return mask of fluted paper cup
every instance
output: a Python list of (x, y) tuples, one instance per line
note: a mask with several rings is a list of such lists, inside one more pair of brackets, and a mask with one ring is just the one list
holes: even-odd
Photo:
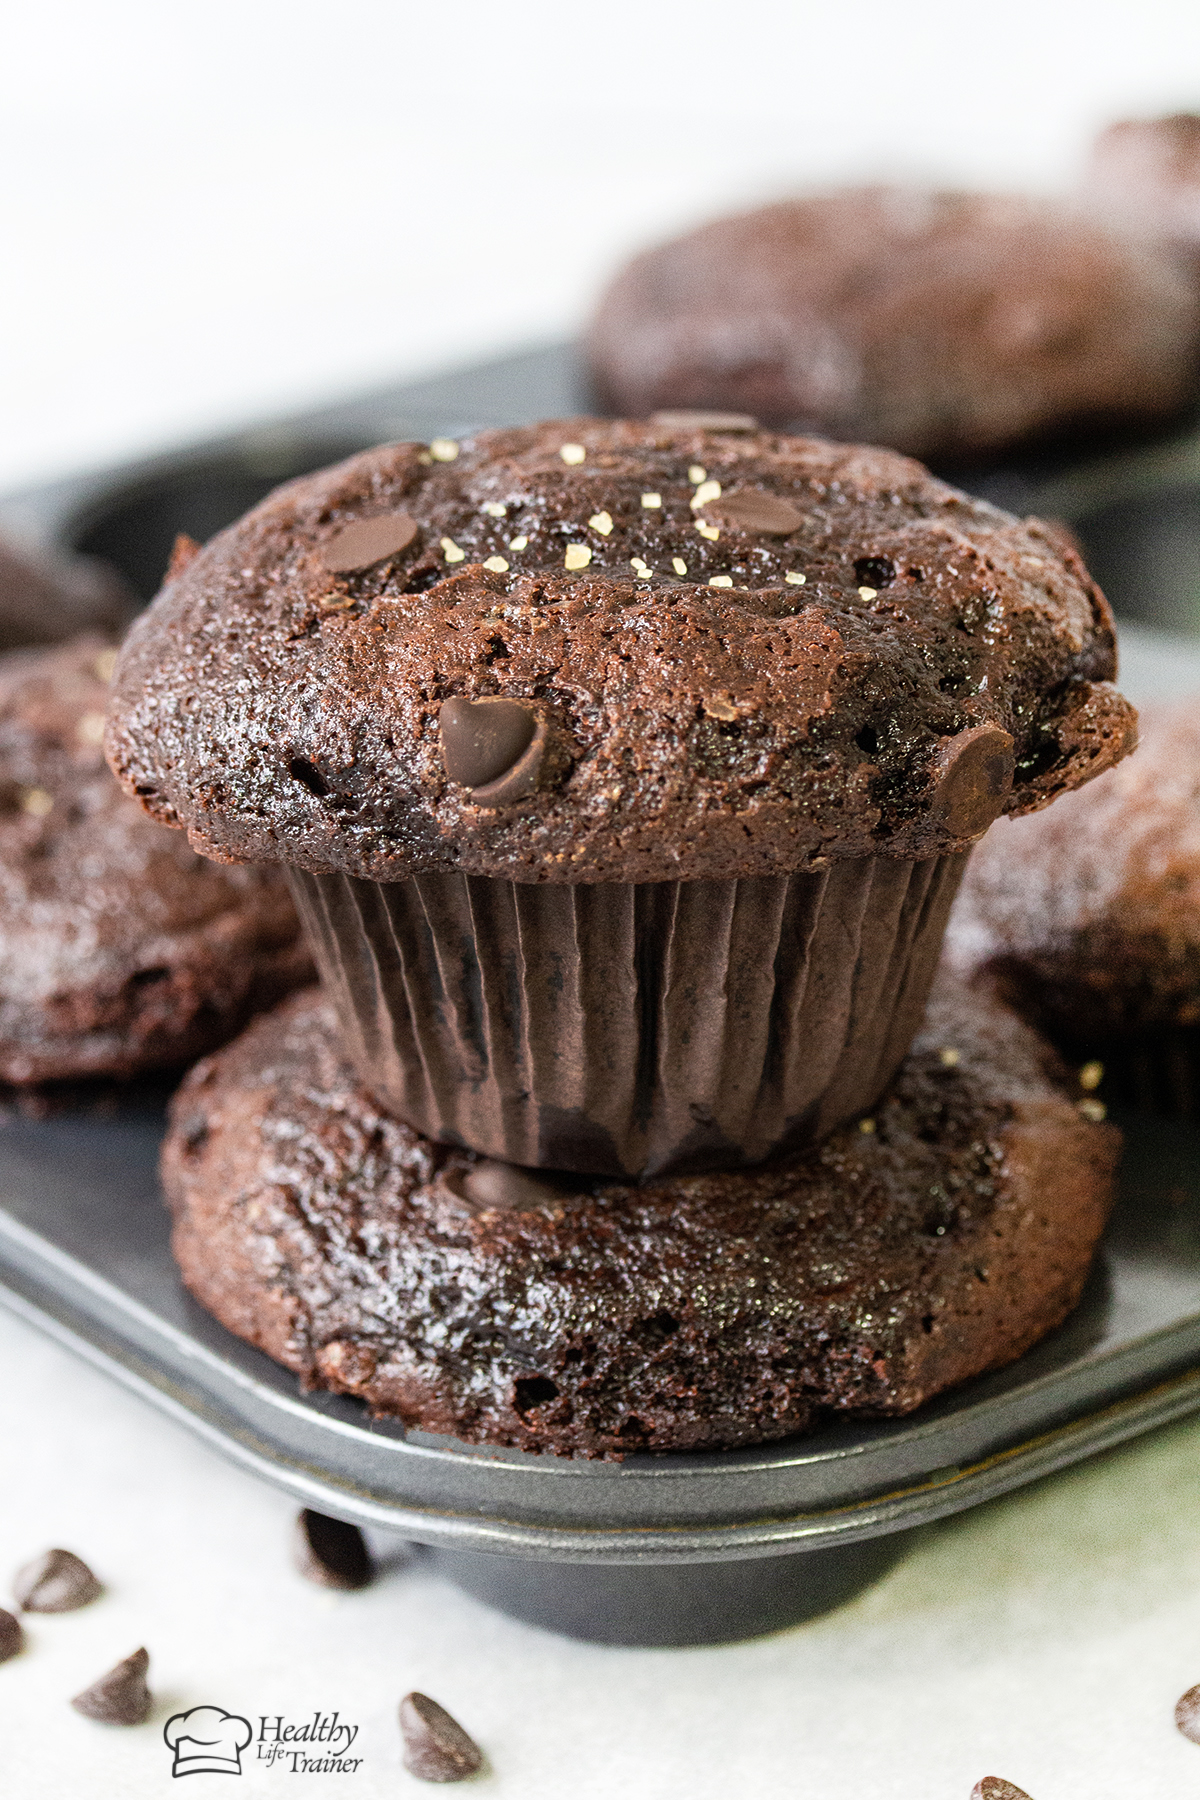
[(816, 1140), (876, 1102), (904, 1056), (921, 1017), (965, 854), (914, 862), (883, 858), (840, 860), (821, 873), (731, 881), (590, 885), (536, 885), (438, 872), (391, 884), (290, 870), (293, 891), (353, 1059), (380, 1102), (424, 1133), (510, 1163), (623, 1178), (744, 1166)]

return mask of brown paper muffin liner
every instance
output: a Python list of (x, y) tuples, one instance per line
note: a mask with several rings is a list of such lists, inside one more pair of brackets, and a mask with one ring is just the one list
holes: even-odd
[(1107, 1105), (1166, 1118), (1200, 1120), (1200, 1027), (1175, 1026), (1117, 1045), (1082, 1051), (1073, 1044), (1069, 1052), (1071, 1062), (1081, 1069), (1081, 1087)]
[(811, 1142), (873, 1105), (897, 1069), (920, 1021), (965, 854), (920, 861), (844, 859), (822, 873), (731, 881), (567, 886), (516, 884), (490, 878), (438, 873), (390, 884), (289, 870), (293, 892), (354, 1063), (382, 1104), (428, 1135), (513, 1164), (633, 1178), (741, 1166)]

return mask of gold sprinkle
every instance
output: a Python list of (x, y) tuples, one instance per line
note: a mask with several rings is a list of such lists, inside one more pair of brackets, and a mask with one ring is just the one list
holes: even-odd
[(644, 509), (652, 510), (661, 508), (662, 504), (661, 494), (654, 492), (646, 492), (641, 495), (641, 504)]
[(567, 443), (560, 447), (559, 456), (567, 466), (576, 466), (583, 463), (586, 457), (586, 448), (578, 443)]
[(696, 529), (701, 536), (710, 541), (717, 541), (720, 535), (719, 528), (702, 523), (698, 523)]
[(704, 712), (709, 716), (723, 722), (732, 722), (739, 717), (738, 709), (725, 698), (721, 697), (708, 697), (703, 700), (702, 705)]
[(459, 444), (453, 440), (438, 438), (431, 441), (429, 448), (430, 454), (438, 462), (451, 462), (459, 456)]
[(732, 588), (733, 584), (733, 580), (731, 576), (725, 575), (716, 575), (709, 579), (708, 585), (718, 588)]
[(942, 1047), (939, 1052), (939, 1059), (943, 1066), (950, 1068), (956, 1067), (960, 1060), (960, 1051), (954, 1047)]
[(453, 540), (444, 536), (440, 541), (446, 562), (453, 564), (459, 563), (465, 559), (466, 552), (456, 545)]
[(618, 800), (621, 796), (623, 791), (622, 787), (618, 785), (608, 790), (608, 797), (613, 801)]
[(528, 536), (520, 535), (510, 540), (508, 546), (511, 550), (519, 552), (525, 550), (528, 545)]
[(785, 581), (789, 584), (801, 586), (806, 584), (806, 576), (803, 572), (791, 571), (785, 575)]
[(493, 555), (485, 560), (483, 566), (487, 570), (499, 573), (507, 572), (510, 566), (506, 559), (498, 555)]
[(860, 598), (865, 601), (870, 601), (877, 597), (877, 590), (867, 586), (862, 586), (857, 589)]
[(1103, 1080), (1104, 1074), (1104, 1066), (1102, 1062), (1093, 1060), (1088, 1062), (1080, 1068), (1078, 1078), (1080, 1086), (1089, 1092), (1097, 1088)]
[(105, 726), (105, 716), (102, 712), (90, 711), (81, 716), (77, 728), (77, 735), (80, 742), (85, 744), (96, 745), (103, 741)]
[(864, 1118), (859, 1121), (858, 1130), (864, 1134), (874, 1134), (877, 1128), (876, 1121), (872, 1118)]
[(697, 509), (719, 498), (722, 491), (720, 483), (714, 480), (705, 480), (698, 486), (690, 504), (693, 510)]
[(1103, 1122), (1107, 1116), (1107, 1108), (1104, 1102), (1090, 1097), (1081, 1100), (1077, 1103), (1077, 1107), (1082, 1116), (1092, 1122)]
[(426, 466), (431, 465), (433, 458), (428, 452), (423, 451), (418, 454), (418, 462)]
[(46, 790), (36, 787), (23, 789), (21, 803), (25, 812), (36, 818), (42, 818), (49, 814), (54, 804), (53, 798)]
[(604, 536), (609, 535), (613, 528), (613, 521), (611, 515), (606, 511), (601, 511), (591, 516), (588, 521), (589, 526)]
[(698, 464), (694, 464), (689, 467), (688, 474), (689, 481), (696, 485), (703, 483), (707, 478), (707, 472), (705, 468)]
[(93, 665), (94, 670), (98, 678), (105, 683), (110, 682), (114, 673), (117, 656), (117, 649), (112, 648), (102, 651), (95, 659)]
[(674, 557), (672, 560), (672, 565), (676, 574), (683, 576), (687, 574), (687, 564), (681, 557)]
[(580, 570), (585, 568), (589, 565), (592, 558), (592, 552), (589, 546), (581, 544), (568, 544), (564, 559), (564, 567), (568, 570)]
[(481, 510), (486, 514), (497, 519), (505, 517), (507, 509), (504, 504), (497, 502), (487, 502), (482, 505)]

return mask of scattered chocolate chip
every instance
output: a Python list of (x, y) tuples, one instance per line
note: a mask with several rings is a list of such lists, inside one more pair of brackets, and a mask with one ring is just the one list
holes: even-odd
[(1180, 1732), (1192, 1742), (1200, 1744), (1200, 1684), (1186, 1691), (1177, 1702), (1174, 1711), (1175, 1724)]
[(943, 742), (935, 758), (932, 775), (934, 790), (931, 808), (934, 819), (955, 838), (973, 838), (982, 834), (998, 815), (1012, 786), (1014, 769), (1014, 747), (1012, 737), (997, 725), (984, 725), (968, 729)]
[(499, 805), (533, 792), (544, 752), (545, 732), (533, 711), (525, 703), (496, 697), (478, 700), (452, 699), (443, 703), (439, 717), (444, 765), (449, 778), (473, 790), (473, 798), (484, 805)]
[(744, 490), (706, 503), (703, 508), (705, 515), (728, 527), (760, 535), (785, 536), (795, 532), (803, 524), (803, 516), (792, 503), (778, 496), (753, 490)]
[(101, 1584), (84, 1562), (70, 1551), (54, 1548), (22, 1567), (14, 1578), (13, 1592), (19, 1606), (25, 1611), (51, 1613), (70, 1611), (90, 1603), (102, 1592)]
[(186, 533), (176, 533), (164, 578), (164, 585), (173, 581), (181, 575), (200, 553), (202, 548), (201, 544)]
[(709, 431), (750, 432), (758, 429), (758, 421), (750, 415), (725, 412), (681, 409), (658, 411), (651, 415), (650, 423), (671, 430), (705, 430)]
[(72, 1707), (88, 1718), (102, 1722), (125, 1725), (136, 1725), (145, 1721), (152, 1705), (152, 1698), (145, 1679), (149, 1664), (149, 1656), (145, 1648), (140, 1648), (71, 1700)]
[(972, 1790), (970, 1800), (1030, 1800), (1030, 1796), (1014, 1784), (1002, 1778), (990, 1776), (980, 1780)]
[(23, 1632), (19, 1620), (6, 1610), (0, 1608), (0, 1662), (6, 1661), (20, 1651), (23, 1645)]
[(299, 1572), (311, 1581), (324, 1587), (343, 1590), (361, 1589), (370, 1583), (374, 1574), (373, 1561), (361, 1532), (356, 1526), (305, 1508), (298, 1514), (295, 1533), (295, 1561)]
[(407, 548), (418, 535), (420, 529), (416, 521), (404, 512), (396, 512), (356, 522), (346, 527), (324, 546), (321, 554), (325, 568), (331, 573), (345, 573), (366, 568)]
[(451, 1782), (465, 1779), (482, 1768), (482, 1752), (454, 1718), (432, 1699), (418, 1692), (411, 1692), (401, 1702), (399, 1711), (400, 1725), (405, 1747), (403, 1759), (405, 1767), (419, 1778), (434, 1782)]

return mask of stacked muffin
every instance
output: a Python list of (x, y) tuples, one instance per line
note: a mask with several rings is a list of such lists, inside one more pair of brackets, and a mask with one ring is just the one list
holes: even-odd
[(969, 500), (898, 455), (758, 432), (748, 420), (675, 416), (639, 425), (576, 419), (454, 443), (386, 447), (280, 489), (185, 568), (130, 632), (114, 682), (107, 747), (115, 773), (151, 816), (218, 861), (285, 865), (325, 982), (196, 1070), (181, 1089), (163, 1162), (184, 1278), (220, 1319), (300, 1372), (417, 1426), (470, 1439), (594, 1454), (745, 1442), (795, 1432), (825, 1409), (905, 1410), (951, 1382), (1015, 1356), (1075, 1304), (1110, 1201), (1116, 1134), (1079, 1114), (1046, 1047), (1000, 1006), (942, 993), (910, 1059), (966, 853), (998, 814), (1032, 811), (1116, 763), (1133, 744), (1133, 713), (1113, 688), (1113, 627), (1103, 598), (1057, 533)]

